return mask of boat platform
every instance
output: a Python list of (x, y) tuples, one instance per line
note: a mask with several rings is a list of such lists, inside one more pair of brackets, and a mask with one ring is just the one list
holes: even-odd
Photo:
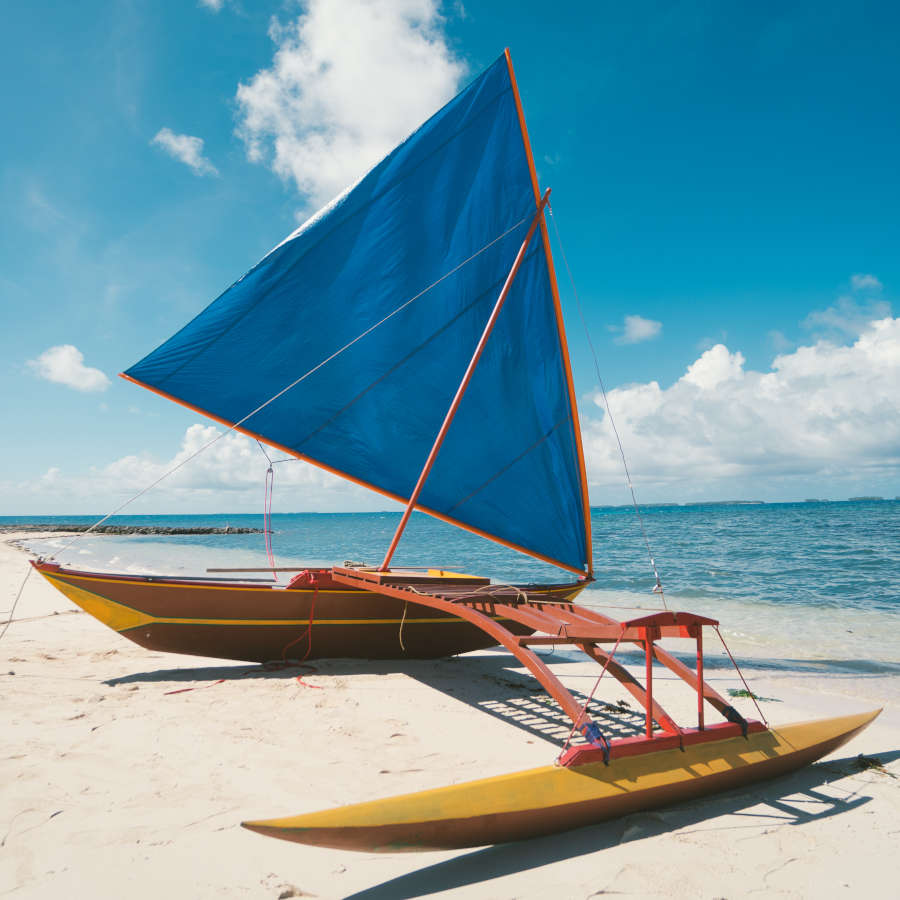
[[(744, 736), (766, 728), (761, 722), (747, 720), (703, 679), (703, 627), (718, 627), (718, 620), (686, 612), (661, 611), (622, 622), (570, 601), (531, 595), (524, 589), (459, 575), (437, 568), (408, 571), (380, 571), (373, 567), (349, 565), (332, 567), (333, 581), (455, 615), (481, 628), (517, 658), (559, 704), (587, 743), (567, 747), (558, 761), (562, 766), (579, 765), (600, 757), (604, 761), (633, 752), (638, 745), (645, 753), (648, 740), (663, 750), (733, 735)], [(579, 649), (617, 680), (645, 710), (645, 735), (609, 741), (587, 711), (587, 705), (577, 700), (532, 647), (566, 645)], [(697, 695), (697, 728), (682, 728), (653, 697), (653, 663), (659, 663), (682, 679)], [(644, 685), (613, 657), (620, 644), (636, 645), (643, 650), (645, 659)], [(692, 668), (656, 643), (663, 638), (691, 639), (696, 649), (696, 668)], [(727, 721), (709, 725), (705, 722), (705, 703), (717, 711)], [(533, 633), (527, 635), (515, 634), (504, 622), (516, 623)]]
[[(620, 622), (567, 600), (547, 600), (506, 585), (459, 583), (436, 569), (413, 573), (383, 572), (359, 566), (334, 567), (334, 581), (452, 613), (479, 626), (517, 657), (561, 705), (588, 743), (566, 747), (553, 765), (295, 816), (243, 822), (244, 827), (263, 835), (310, 845), (369, 852), (447, 849), (485, 845), (540, 836), (734, 788), (790, 772), (830, 753), (864, 729), (879, 711), (771, 728), (759, 721), (747, 721), (703, 680), (703, 629), (718, 625), (717, 621), (690, 613), (666, 611)], [(588, 715), (587, 704), (579, 704), (532, 648), (560, 643), (578, 648), (619, 681), (645, 708), (647, 734), (608, 741)], [(663, 664), (696, 691), (698, 720), (695, 728), (680, 728), (653, 698), (653, 664)], [(623, 642), (643, 648), (647, 678), (644, 686), (613, 658)], [(656, 644), (663, 638), (682, 637), (696, 644), (697, 664), (693, 670)], [(707, 725), (703, 717), (708, 703), (727, 720)], [(505, 624), (532, 631), (531, 635), (514, 634)]]

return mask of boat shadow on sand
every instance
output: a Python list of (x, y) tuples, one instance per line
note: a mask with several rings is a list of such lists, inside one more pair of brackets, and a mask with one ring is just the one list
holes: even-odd
[[(686, 835), (695, 825), (733, 833), (737, 840), (742, 830), (802, 826), (854, 810), (870, 802), (872, 798), (856, 790), (844, 796), (835, 796), (820, 789), (837, 779), (860, 773), (857, 757), (850, 756), (818, 763), (800, 771), (770, 781), (658, 810), (631, 814), (620, 819), (545, 837), (462, 852), (453, 858), (417, 870), (347, 896), (344, 900), (405, 900), (469, 886), (602, 851), (624, 844), (676, 831)], [(883, 765), (900, 759), (900, 749), (873, 754)], [(741, 821), (710, 824), (713, 819), (726, 816), (740, 817)]]
[[(456, 657), (433, 660), (363, 660), (339, 659), (317, 660), (310, 663), (276, 662), (265, 664), (228, 664), (188, 668), (160, 669), (134, 673), (104, 680), (105, 685), (154, 684), (172, 687), (167, 693), (198, 689), (223, 682), (263, 679), (268, 680), (313, 679), (309, 684), (326, 688), (330, 678), (364, 675), (388, 675), (401, 673), (460, 702), (513, 725), (533, 738), (541, 738), (559, 749), (571, 730), (571, 722), (559, 706), (542, 689), (536, 680), (516, 669), (518, 661), (499, 653), (460, 658)], [(644, 729), (644, 712), (624, 701), (609, 704), (602, 697), (591, 702), (589, 711), (610, 739), (638, 735)], [(573, 688), (572, 695), (581, 703), (589, 699), (586, 693)], [(584, 742), (580, 735), (574, 735), (573, 743)], [(596, 676), (584, 679), (590, 688)]]
[[(502, 652), (480, 651), (475, 654), (434, 659), (382, 660), (326, 659), (303, 663), (293, 660), (264, 663), (224, 663), (220, 665), (149, 670), (108, 679), (103, 683), (112, 686), (127, 684), (172, 684), (171, 692), (196, 689), (215, 683), (253, 679), (327, 678), (358, 675), (386, 675), (402, 673), (431, 688), (516, 727), (534, 738), (540, 738), (561, 749), (573, 725), (557, 703), (544, 692), (536, 680), (522, 670), (517, 660)], [(609, 739), (640, 735), (645, 729), (645, 712), (616, 686), (614, 702), (608, 702), (615, 679), (609, 678), (590, 705), (588, 712)], [(868, 670), (862, 660), (795, 660), (754, 658), (746, 667), (758, 674), (760, 670), (791, 671), (807, 674), (884, 675), (883, 668)], [(583, 668), (564, 673), (570, 686), (574, 680), (584, 685), (584, 691), (572, 686), (570, 691), (577, 702), (584, 703), (601, 669), (587, 671)], [(616, 655), (625, 666), (637, 670), (643, 667), (643, 653), (626, 651)], [(713, 658), (705, 662), (707, 673), (733, 670), (730, 660)], [(568, 653), (541, 653), (550, 664), (563, 666), (575, 658)], [(678, 681), (676, 677), (661, 673), (656, 679)], [(691, 656), (675, 653), (684, 663), (691, 664)], [(312, 684), (325, 687), (328, 681), (315, 680)], [(583, 743), (581, 736), (575, 735), (572, 743)]]
[[(309, 663), (288, 660), (263, 664), (245, 663), (149, 670), (107, 679), (105, 685), (149, 684), (172, 685), (169, 693), (200, 688), (222, 682), (263, 679), (267, 680), (314, 679), (313, 684), (327, 688), (328, 678), (361, 675), (388, 675), (402, 673), (437, 691), (516, 727), (532, 738), (541, 738), (559, 749), (571, 732), (571, 722), (559, 706), (542, 689), (537, 681), (521, 670), (518, 662), (503, 652), (481, 652), (476, 654), (438, 659), (385, 660), (335, 659), (315, 660)], [(609, 739), (634, 736), (644, 733), (645, 712), (616, 689), (619, 698), (610, 703), (608, 691), (615, 682), (610, 678), (589, 705), (589, 713)], [(865, 675), (856, 665), (856, 661), (831, 660), (775, 660), (753, 659), (752, 669), (782, 669), (795, 663), (794, 672)], [(580, 704), (585, 702), (599, 672), (567, 672), (567, 680), (583, 682), (584, 690), (571, 686), (571, 694)], [(626, 651), (616, 656), (627, 666), (643, 666), (643, 654)], [(541, 653), (553, 665), (569, 663), (573, 658), (566, 653)], [(713, 659), (706, 663), (706, 672), (731, 669), (730, 661)], [(572, 743), (583, 743), (583, 738), (575, 734)], [(661, 679), (679, 681), (673, 676), (661, 675)], [(691, 663), (686, 654), (682, 661)]]

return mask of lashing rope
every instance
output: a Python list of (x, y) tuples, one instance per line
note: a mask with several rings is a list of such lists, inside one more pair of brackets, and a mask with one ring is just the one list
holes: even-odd
[[(260, 668), (266, 671), (275, 671), (286, 668), (290, 668), (294, 669), (298, 668), (305, 669), (307, 674), (317, 673), (318, 669), (311, 664), (291, 663), (283, 659), (279, 661), (270, 661), (260, 664)], [(305, 687), (316, 689), (324, 689), (323, 685), (313, 685), (304, 681), (303, 674), (296, 676), (297, 683)], [(255, 670), (248, 670), (241, 675), (243, 677), (255, 674)]]
[(176, 689), (164, 692), (164, 695), (173, 695), (209, 688), (225, 682), (226, 679), (222, 678), (203, 686), (195, 687), (191, 687)]
[(491, 584), (479, 586), (473, 589), (471, 593), (476, 594), (486, 590), (498, 588), (507, 588), (516, 592), (516, 596), (515, 603), (530, 603), (527, 592), (518, 586), (504, 583), (491, 583)]
[(403, 630), (406, 619), (408, 606), (408, 601), (405, 600), (404, 607), (399, 629), (398, 636), (401, 649), (406, 653), (406, 648), (403, 641)]
[(292, 579), (291, 584), (301, 583), (305, 580), (307, 584), (314, 586), (314, 591), (310, 606), (310, 610), (309, 621), (306, 629), (296, 638), (284, 646), (282, 653), (282, 662), (287, 663), (286, 655), (289, 648), (301, 641), (304, 637), (308, 637), (308, 644), (306, 652), (300, 661), (302, 664), (308, 658), (311, 652), (312, 644), (312, 629), (314, 618), (315, 606), (318, 594), (319, 587), (318, 580), (315, 574), (308, 570), (304, 570)]
[[(566, 751), (575, 732), (579, 727), (587, 711), (601, 680), (613, 658), (624, 635), (626, 629), (624, 623), (621, 632), (617, 639), (612, 651), (607, 657), (600, 674), (597, 678), (591, 691), (571, 729), (558, 758), (558, 761)], [(604, 750), (604, 758), (608, 763), (609, 751), (609, 741), (600, 735), (603, 742)]]

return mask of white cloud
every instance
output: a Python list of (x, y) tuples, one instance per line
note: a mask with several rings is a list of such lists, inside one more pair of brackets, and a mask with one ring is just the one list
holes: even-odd
[(204, 7), (216, 13), (218, 13), (224, 7), (224, 0), (199, 0), (199, 5)]
[[(109, 511), (148, 486), (180, 463), (184, 464), (122, 512), (184, 512), (258, 511), (262, 509), (267, 461), (255, 441), (235, 432), (227, 433), (197, 456), (189, 458), (223, 431), (213, 425), (194, 424), (186, 429), (178, 451), (170, 458), (161, 460), (146, 454), (131, 454), (79, 473), (53, 465), (39, 478), (21, 484), (0, 481), (0, 496), (36, 508), (43, 506), (64, 513), (88, 509)], [(275, 465), (275, 508), (279, 511), (303, 511), (380, 510), (397, 507), (393, 502), (303, 461), (292, 460)], [(268, 448), (271, 459), (285, 459), (284, 453)]]
[(58, 482), (61, 471), (58, 467), (51, 467), (41, 477), (39, 483), (41, 487), (50, 488), (54, 488)]
[(740, 379), (743, 375), (743, 366), (745, 359), (740, 352), (732, 353), (722, 344), (717, 344), (705, 352), (692, 364), (688, 368), (682, 379), (685, 383), (692, 384), (705, 390), (709, 390), (718, 386), (725, 381)]
[[(677, 382), (664, 389), (656, 381), (610, 390), (609, 401), (637, 484), (651, 496), (677, 498), (715, 495), (718, 484), (725, 493), (766, 496), (773, 483), (816, 479), (828, 487), (830, 495), (862, 474), (895, 482), (900, 472), (900, 417), (897, 410), (897, 388), (900, 383), (900, 318), (885, 318), (867, 323), (851, 346), (822, 341), (776, 357), (767, 373), (744, 369), (744, 357), (720, 344), (703, 353)], [(583, 425), (590, 480), (595, 490), (622, 484), (621, 464), (607, 417), (592, 418), (587, 414)], [(602, 409), (602, 397), (594, 400)]]
[[(200, 491), (233, 492), (261, 488), (268, 463), (255, 441), (236, 432), (226, 434), (167, 478), (158, 488), (163, 491)], [(177, 465), (184, 462), (222, 432), (217, 426), (196, 424), (187, 429), (178, 452), (170, 460), (158, 461), (143, 455), (129, 455), (113, 461), (95, 473), (95, 478), (128, 492), (140, 490)], [(298, 460), (276, 465), (278, 483), (334, 488), (340, 481), (337, 477)], [(273, 450), (270, 454), (273, 458), (283, 458), (284, 454)]]
[(172, 157), (186, 164), (198, 175), (218, 175), (218, 169), (203, 154), (204, 142), (202, 138), (183, 134), (177, 134), (165, 126), (154, 137), (151, 143), (159, 146)]
[(269, 33), (277, 48), (270, 68), (261, 70), (236, 90), (239, 110), (237, 132), (244, 141), (250, 161), (267, 163), (283, 179), (293, 179), (299, 191), (318, 206), (360, 177), (455, 93), (466, 68), (446, 44), (437, 0), (396, 0), (390, 4), (371, 0), (310, 0), (305, 12), (284, 26), (274, 20)]
[(867, 290), (878, 291), (882, 290), (882, 284), (878, 278), (871, 274), (854, 274), (851, 278), (851, 282), (852, 288), (856, 291), (863, 291)]
[(661, 333), (662, 327), (661, 322), (644, 318), (639, 315), (625, 315), (622, 326), (608, 326), (611, 331), (622, 332), (613, 340), (618, 344), (632, 344), (656, 338)]
[(810, 313), (801, 324), (819, 337), (834, 340), (857, 336), (868, 327), (871, 321), (891, 316), (891, 305), (887, 301), (870, 299), (859, 302), (851, 296), (843, 296), (838, 298), (837, 302), (827, 309)]
[(110, 384), (108, 377), (98, 369), (85, 366), (83, 354), (73, 345), (59, 345), (48, 349), (35, 359), (27, 362), (28, 368), (37, 376), (84, 392), (105, 390)]
[(769, 342), (775, 351), (779, 353), (785, 352), (791, 349), (796, 345), (779, 330), (770, 330), (767, 335)]

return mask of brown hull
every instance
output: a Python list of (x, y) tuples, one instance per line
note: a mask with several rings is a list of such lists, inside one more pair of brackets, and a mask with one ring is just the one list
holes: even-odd
[[(147, 649), (200, 656), (259, 662), (281, 659), (357, 658), (376, 659), (436, 658), (493, 646), (497, 642), (477, 626), (444, 612), (365, 590), (356, 590), (332, 582), (327, 570), (315, 570), (318, 587), (274, 588), (268, 584), (106, 574), (77, 571), (38, 561), (35, 569), (75, 603), (119, 633)], [(580, 584), (528, 587), (527, 591), (556, 600), (571, 597), (581, 590)], [(508, 625), (515, 634), (531, 634), (530, 630), (510, 621)]]

